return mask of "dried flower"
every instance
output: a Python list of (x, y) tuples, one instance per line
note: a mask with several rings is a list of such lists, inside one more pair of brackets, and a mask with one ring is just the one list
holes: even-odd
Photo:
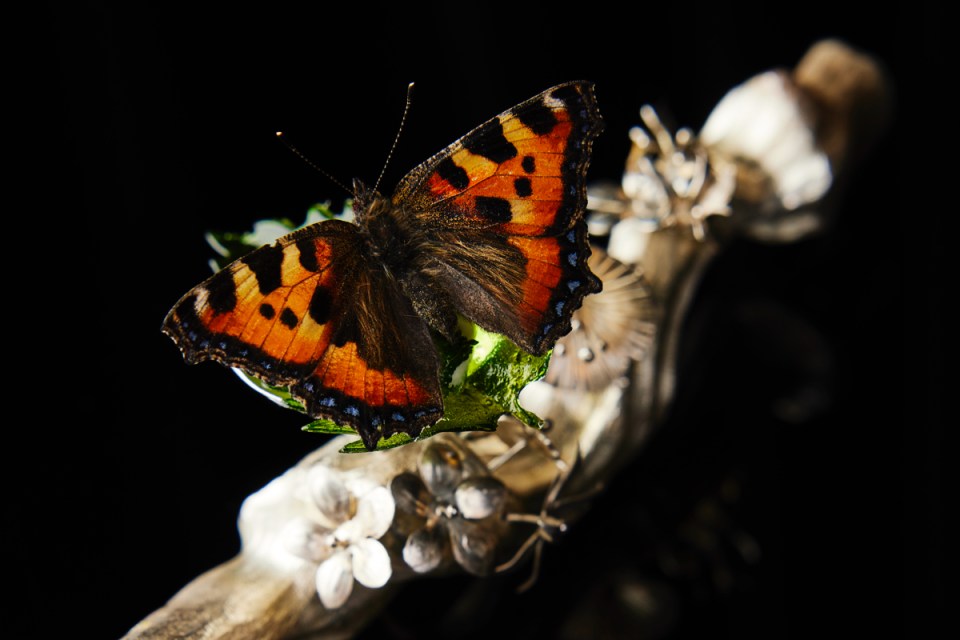
[(322, 465), (315, 465), (309, 472), (308, 480), (310, 493), (316, 508), (316, 518), (299, 518), (292, 521), (284, 533), (284, 541), (287, 549), (298, 556), (319, 564), (316, 576), (317, 591), (322, 602), (328, 609), (338, 608), (344, 604), (352, 592), (354, 580), (369, 588), (383, 587), (393, 574), (389, 554), (379, 539), (389, 528), (394, 518), (395, 504), (391, 492), (386, 487), (363, 481), (353, 482), (349, 487), (338, 473)]
[[(832, 178), (829, 160), (816, 144), (809, 108), (803, 102), (800, 92), (785, 73), (771, 71), (756, 76), (728, 92), (710, 114), (700, 133), (700, 140), (715, 161), (725, 157), (741, 165), (738, 196), (746, 195), (768, 213), (780, 210), (793, 210), (821, 198), (830, 186)], [(744, 193), (747, 184), (743, 174), (750, 167), (762, 174), (751, 182), (763, 184), (762, 188), (751, 193)]]
[(419, 475), (407, 473), (394, 477), (391, 487), (398, 509), (398, 524), (409, 531), (402, 557), (411, 568), (421, 574), (437, 568), (451, 549), (456, 562), (467, 571), (476, 575), (485, 575), (491, 572), (497, 538), (495, 525), (506, 499), (506, 489), (500, 481), (491, 476), (485, 465), (463, 446), (458, 446), (455, 438), (431, 441), (425, 446), (418, 462)]
[[(729, 216), (731, 211), (729, 206), (736, 184), (736, 169), (730, 162), (715, 163), (707, 150), (689, 129), (682, 128), (673, 136), (661, 122), (653, 108), (646, 105), (639, 111), (646, 128), (634, 127), (629, 133), (632, 144), (622, 181), (620, 215), (624, 220), (612, 228), (608, 249), (610, 254), (629, 265), (639, 263), (645, 249), (644, 235), (660, 228), (675, 226), (688, 227), (699, 241), (705, 238), (705, 221), (712, 216)], [(616, 203), (611, 201), (605, 205), (612, 210), (617, 210)]]
[(636, 270), (623, 264), (606, 254), (602, 249), (594, 248), (589, 261), (591, 270), (604, 282), (602, 292), (585, 297), (581, 308), (573, 314), (571, 332), (559, 340), (554, 349), (545, 380), (559, 387), (598, 391), (624, 375), (632, 362), (642, 358), (651, 344), (654, 330), (648, 286)]
[(730, 91), (714, 108), (698, 136), (683, 128), (673, 135), (665, 128), (652, 108), (645, 105), (639, 113), (647, 129), (636, 127), (629, 132), (632, 143), (620, 190), (597, 188), (591, 193), (591, 207), (597, 210), (593, 217), (609, 226), (616, 218), (622, 221), (610, 228), (609, 253), (627, 264), (639, 264), (646, 248), (647, 233), (669, 226), (688, 226), (696, 239), (703, 240), (706, 235), (705, 222), (712, 216), (732, 216), (732, 226), (753, 237), (765, 241), (794, 241), (822, 227), (822, 214), (806, 207), (821, 200), (833, 182), (829, 158), (817, 144), (810, 102), (787, 74), (773, 71), (758, 75)]

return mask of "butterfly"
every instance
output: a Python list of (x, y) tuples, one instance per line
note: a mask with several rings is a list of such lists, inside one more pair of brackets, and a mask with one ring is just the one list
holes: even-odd
[(590, 251), (584, 214), (586, 202), (585, 181), (593, 141), (603, 128), (591, 83), (570, 82), (550, 88), (477, 127), (409, 172), (390, 199), (354, 180), (355, 223), (332, 219), (312, 224), (241, 257), (186, 293), (167, 315), (161, 328), (179, 347), (188, 363), (210, 360), (241, 369), (270, 384), (287, 387), (311, 416), (355, 427), (367, 448), (373, 450), (380, 439), (402, 431), (414, 437), (444, 415), (434, 333), (453, 341), (459, 336), (458, 314), (489, 331), (505, 335), (528, 353), (543, 355), (571, 328), (571, 316), (586, 296), (602, 288), (588, 266)]

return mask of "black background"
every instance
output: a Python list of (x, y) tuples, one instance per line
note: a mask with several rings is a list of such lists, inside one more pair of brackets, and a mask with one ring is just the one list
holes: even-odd
[[(309, 10), (230, 4), (80, 2), (65, 8), (47, 6), (26, 61), (32, 89), (23, 93), (40, 121), (22, 167), (39, 180), (24, 209), (7, 213), (28, 226), (23, 236), (34, 258), (17, 283), (33, 282), (27, 360), (39, 367), (6, 394), (27, 409), (10, 430), (29, 439), (6, 447), (12, 502), (4, 511), (5, 550), (15, 561), (5, 580), (15, 591), (11, 637), (119, 637), (196, 575), (234, 555), (240, 546), (234, 523), (242, 500), (321, 443), (321, 437), (300, 432), (301, 417), (266, 403), (218, 365), (188, 367), (158, 327), (171, 304), (208, 274), (206, 229), (245, 230), (259, 218), (284, 216), (299, 221), (312, 203), (346, 195), (275, 141), (277, 129), (339, 180), (375, 181), (396, 131), (408, 82), (417, 82), (413, 108), (384, 182), (386, 192), (410, 168), (490, 116), (561, 80), (593, 79), (607, 128), (595, 147), (590, 178), (618, 180), (640, 104), (653, 103), (669, 124), (698, 127), (723, 93), (757, 72), (792, 65), (821, 37), (839, 37), (881, 59), (897, 86), (897, 120), (857, 171), (842, 198), (837, 226), (829, 235), (786, 248), (737, 244), (711, 270), (693, 310), (687, 377), (682, 378), (677, 407), (659, 435), (569, 536), (546, 552), (545, 572), (533, 593), (514, 598), (509, 590), (527, 574), (499, 578), (473, 618), (448, 613), (471, 580), (424, 581), (375, 622), (370, 636), (423, 637), (454, 629), (463, 634), (556, 637), (558, 623), (616, 568), (667, 590), (676, 614), (667, 637), (799, 637), (827, 629), (858, 634), (884, 629), (922, 635), (942, 602), (941, 395), (945, 238), (932, 140), (939, 130), (935, 84), (940, 56), (939, 3), (915, 2), (893, 14), (878, 8), (838, 15), (836, 3), (675, 5), (593, 2), (574, 7), (497, 3), (368, 6), (314, 3)], [(791, 384), (790, 363), (771, 363), (742, 312), (756, 303), (794, 320), (818, 336), (831, 354), (830, 405), (794, 425), (780, 420), (770, 406)], [(698, 557), (689, 573), (673, 580), (658, 568), (657, 550), (684, 545), (677, 531), (694, 506), (732, 476), (742, 486), (739, 500), (726, 506), (736, 525), (758, 539), (763, 558), (750, 566), (722, 553), (735, 578), (732, 588), (720, 590), (709, 576), (716, 561)]]

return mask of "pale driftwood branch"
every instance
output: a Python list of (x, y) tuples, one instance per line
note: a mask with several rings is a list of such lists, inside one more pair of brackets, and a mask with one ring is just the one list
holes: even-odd
[[(553, 423), (546, 442), (534, 435), (522, 445), (504, 436), (512, 425), (504, 424), (502, 433), (459, 438), (447, 434), (437, 437), (487, 465), (510, 493), (509, 515), (494, 526), (505, 562), (518, 551), (529, 552), (539, 541), (510, 523), (537, 523), (556, 527), (560, 521), (548, 513), (563, 496), (593, 490), (638, 454), (670, 404), (676, 384), (676, 363), (683, 319), (704, 272), (730, 235), (741, 232), (766, 241), (787, 242), (823, 228), (825, 193), (808, 202), (788, 203), (776, 189), (778, 176), (759, 158), (750, 166), (728, 165), (736, 175), (735, 191), (719, 202), (707, 203), (709, 188), (723, 191), (724, 150), (738, 154), (737, 131), (724, 133), (722, 121), (712, 130), (721, 131), (708, 154), (716, 185), (703, 184), (703, 194), (673, 200), (671, 212), (652, 227), (627, 213), (631, 204), (622, 191), (615, 198), (597, 199), (599, 209), (620, 215), (614, 230), (632, 229), (627, 246), (617, 257), (644, 273), (650, 291), (645, 320), (654, 327), (650, 348), (634, 360), (626, 376), (599, 390), (557, 390), (544, 383), (530, 393), (531, 408)], [(348, 638), (375, 615), (404, 582), (419, 576), (402, 561), (403, 538), (390, 531), (380, 539), (392, 557), (393, 572), (388, 584), (379, 590), (356, 586), (343, 607), (328, 610), (319, 602), (314, 581), (317, 565), (289, 554), (281, 544), (285, 526), (311, 506), (305, 498), (307, 471), (318, 464), (338, 471), (343, 477), (388, 486), (392, 478), (404, 472), (417, 473), (417, 459), (431, 440), (374, 454), (344, 455), (337, 452), (349, 438), (334, 439), (245, 501), (239, 523), (244, 548), (238, 556), (195, 579), (127, 634), (127, 640), (209, 639)], [(805, 127), (816, 135), (813, 149), (796, 153), (824, 153), (833, 169), (833, 179), (877, 134), (887, 116), (887, 89), (877, 63), (836, 41), (816, 44), (794, 74), (779, 74), (787, 96), (799, 92), (797, 113), (783, 115), (784, 127)], [(628, 163), (628, 172), (650, 170), (642, 151)], [(779, 86), (773, 77), (766, 78), (767, 88), (747, 86), (737, 98)], [(783, 138), (803, 147), (803, 130), (784, 130)], [(813, 175), (798, 193), (809, 193), (823, 176)], [(673, 145), (661, 130), (649, 139)], [(438, 572), (461, 570), (448, 559)], [(611, 251), (624, 246), (611, 236)], [(727, 214), (730, 224), (711, 219)], [(561, 487), (556, 480), (569, 474), (568, 482)], [(546, 527), (537, 534), (545, 540), (550, 535)]]
[(309, 602), (316, 596), (313, 584), (313, 572), (307, 568), (298, 572), (281, 572), (265, 563), (259, 563), (242, 554), (201, 575), (171, 599), (164, 607), (154, 612), (131, 630), (127, 636), (145, 639), (176, 638), (278, 638), (287, 636), (296, 626)]

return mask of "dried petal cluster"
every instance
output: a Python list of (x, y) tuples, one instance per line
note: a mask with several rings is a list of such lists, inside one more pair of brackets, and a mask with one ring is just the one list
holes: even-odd
[(488, 468), (466, 447), (451, 438), (435, 438), (424, 446), (418, 462), (418, 474), (404, 473), (394, 478), (391, 487), (400, 515), (399, 529), (407, 535), (402, 554), (405, 562), (418, 573), (425, 573), (436, 569), (450, 553), (459, 565), (474, 575), (486, 575), (492, 570), (498, 535), (496, 525), (505, 503), (507, 492), (503, 484), (491, 475)]

